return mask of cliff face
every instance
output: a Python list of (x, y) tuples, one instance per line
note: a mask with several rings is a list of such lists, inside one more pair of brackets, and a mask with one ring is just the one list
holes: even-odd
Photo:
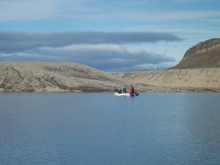
[(169, 69), (178, 69), (197, 68), (213, 68), (220, 67), (220, 39), (211, 39), (204, 42), (199, 43), (194, 46), (188, 50), (186, 52), (182, 60), (175, 66)]

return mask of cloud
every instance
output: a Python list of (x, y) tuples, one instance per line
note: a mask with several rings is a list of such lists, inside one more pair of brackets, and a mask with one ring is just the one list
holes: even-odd
[[(153, 32), (162, 32), (166, 31), (168, 33), (190, 33), (199, 34), (213, 35), (219, 36), (220, 34), (219, 28), (217, 26), (213, 26), (210, 28), (205, 27), (201, 27), (199, 28), (194, 26), (190, 26), (190, 25), (186, 27), (187, 26), (183, 26), (180, 24), (176, 24), (174, 25), (139, 25), (127, 27), (123, 28), (126, 30), (135, 31), (140, 31), (144, 30), (148, 31), (151, 30)], [(206, 19), (202, 21), (211, 22), (220, 22), (220, 19), (212, 20), (211, 20)], [(189, 39), (189, 36), (185, 36), (185, 38)], [(181, 43), (182, 45), (182, 42)]]
[[(74, 45), (62, 47), (52, 48), (44, 48), (28, 50), (24, 51), (22, 54), (18, 53), (9, 54), (4, 56), (0, 56), (0, 61), (60, 61), (69, 61), (73, 62), (80, 63), (105, 71), (127, 71), (140, 70), (140, 68), (145, 68), (144, 64), (150, 63), (155, 65), (160, 63), (167, 62), (171, 62), (176, 60), (174, 58), (159, 54), (148, 52), (144, 50), (135, 48), (128, 48), (120, 45), (104, 44), (99, 44), (97, 45)], [(143, 65), (143, 67), (139, 66)]]
[(117, 15), (122, 20), (126, 20), (147, 21), (154, 21), (152, 22), (158, 21), (177, 20), (181, 20), (185, 19), (188, 20), (192, 20), (206, 18), (214, 18), (219, 16), (220, 15), (220, 11), (211, 11), (207, 10), (201, 11), (163, 11), (164, 10), (157, 12), (150, 12), (138, 11), (134, 11), (124, 12), (126, 11), (120, 12), (116, 12), (110, 16), (113, 17)]
[(220, 19), (209, 19), (211, 20), (206, 19), (202, 21), (216, 22), (220, 22)]
[[(0, 0), (0, 21), (28, 20), (53, 20), (58, 19), (81, 20), (98, 21), (103, 20), (111, 20), (134, 21), (161, 21), (172, 20), (189, 19), (187, 20), (200, 19), (210, 17), (214, 18), (220, 16), (220, 11), (216, 10), (198, 10), (194, 11), (186, 10), (180, 11), (182, 10), (155, 10), (144, 10), (142, 9), (138, 10), (133, 7), (136, 4), (147, 3), (144, 1), (139, 1), (138, 3), (135, 1), (124, 2), (118, 7), (115, 6), (115, 3), (105, 3), (101, 1), (90, 1), (84, 0), (78, 1), (64, 0), (66, 1), (56, 0), (40, 0), (36, 1), (32, 0)], [(175, 0), (175, 2), (181, 3), (192, 2), (209, 1), (207, 0)], [(157, 3), (163, 3), (158, 1)]]
[(125, 43), (155, 43), (161, 41), (170, 42), (177, 41), (181, 41), (182, 39), (174, 35), (167, 33), (158, 33), (136, 32), (127, 33), (123, 32), (68, 32), (58, 33), (59, 32), (44, 33), (11, 32), (0, 32), (0, 60), (3, 61), (67, 61), (80, 63), (105, 71), (125, 71), (140, 70), (142, 64), (144, 69), (144, 64), (155, 64), (175, 61), (175, 59), (165, 55), (146, 51), (143, 49), (131, 47), (131, 44), (124, 46)]
[(170, 42), (184, 40), (170, 33), (159, 33), (137, 32), (133, 32), (129, 33), (123, 32), (66, 32), (60, 33), (56, 32), (44, 33), (38, 33), (16, 32), (0, 32), (0, 53), (4, 53), (21, 52), (26, 50), (39, 48), (44, 47), (55, 47), (53, 48), (77, 44), (115, 44), (138, 43), (153, 43), (161, 41)]
[(74, 45), (63, 47), (52, 49), (42, 50), (38, 53), (41, 54), (46, 55), (50, 57), (56, 58), (56, 57), (60, 58), (62, 55), (62, 58), (71, 61), (79, 63), (82, 63), (95, 68), (106, 71), (120, 71), (124, 70), (131, 71), (135, 69), (139, 69), (141, 67), (135, 67), (138, 65), (150, 63), (152, 64), (156, 64), (166, 62), (170, 62), (175, 61), (175, 59), (164, 55), (148, 52), (144, 50), (135, 48), (128, 48), (120, 45), (104, 44), (100, 44), (98, 45)]
[(59, 0), (39, 0), (35, 1), (31, 0), (9, 0), (11, 1), (5, 0), (1, 0), (0, 3), (0, 21), (20, 20), (32, 20), (47, 19), (56, 18), (57, 15), (61, 12), (59, 8), (58, 9), (58, 4)]

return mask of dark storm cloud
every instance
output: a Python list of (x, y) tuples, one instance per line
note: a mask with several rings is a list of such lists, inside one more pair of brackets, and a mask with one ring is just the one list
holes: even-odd
[(176, 60), (174, 58), (159, 54), (148, 52), (144, 50), (139, 49), (135, 48), (127, 48), (120, 45), (108, 45), (76, 45), (64, 47), (57, 48), (32, 50), (25, 51), (23, 55), (16, 54), (12, 54), (9, 56), (0, 56), (0, 61), (67, 61), (79, 63), (83, 64), (105, 71), (129, 71), (142, 69), (138, 65), (151, 64), (155, 64), (167, 62), (172, 62)]
[(161, 33), (139, 32), (129, 32), (131, 33), (123, 32), (87, 32), (53, 32), (39, 33), (17, 32), (0, 32), (0, 53), (6, 53), (21, 52), (27, 50), (39, 48), (44, 47), (54, 47), (52, 48), (60, 47), (77, 44), (114, 44), (137, 43), (153, 43), (161, 41), (170, 42), (184, 40), (170, 33)]

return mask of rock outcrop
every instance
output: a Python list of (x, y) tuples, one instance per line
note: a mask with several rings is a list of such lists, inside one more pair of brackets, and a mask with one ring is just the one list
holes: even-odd
[(201, 42), (197, 44), (188, 50), (186, 52), (182, 60), (175, 66), (169, 69), (180, 69), (199, 68), (213, 68), (220, 67), (220, 39), (211, 39), (204, 42)]

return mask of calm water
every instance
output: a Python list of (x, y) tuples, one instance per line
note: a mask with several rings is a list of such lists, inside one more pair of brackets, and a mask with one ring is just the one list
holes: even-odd
[(136, 165), (180, 164), (184, 165), (189, 164), (198, 165), (220, 164), (220, 94), (187, 94), (143, 93), (136, 97), (117, 97), (112, 94), (45, 94), (27, 93), (19, 94), (0, 94), (0, 164), (9, 165), (14, 164), (31, 165), (29, 164), (87, 165)]

